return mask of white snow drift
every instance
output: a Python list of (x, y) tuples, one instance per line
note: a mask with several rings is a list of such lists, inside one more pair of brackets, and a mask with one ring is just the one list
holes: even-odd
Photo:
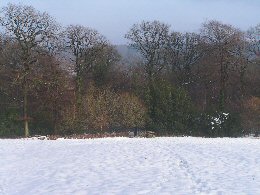
[(65, 140), (51, 141), (29, 140), (0, 140), (0, 195), (6, 195), (55, 194), (59, 195), (74, 194), (78, 195), (83, 194), (120, 194), (124, 195), (131, 194), (172, 194), (179, 195), (210, 194), (214, 195), (239, 194), (255, 195), (260, 194), (260, 140), (247, 138), (233, 139), (172, 138), (139, 139), (117, 138), (109, 138), (107, 139), (85, 140)]

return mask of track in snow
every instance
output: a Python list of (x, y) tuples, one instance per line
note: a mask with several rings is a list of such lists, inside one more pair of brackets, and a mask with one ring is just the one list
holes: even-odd
[(116, 138), (84, 140), (35, 141), (31, 140), (0, 140), (0, 194), (65, 194), (157, 194), (210, 194), (214, 195), (235, 194), (260, 194), (260, 140), (254, 139), (235, 139), (171, 138), (139, 139)]

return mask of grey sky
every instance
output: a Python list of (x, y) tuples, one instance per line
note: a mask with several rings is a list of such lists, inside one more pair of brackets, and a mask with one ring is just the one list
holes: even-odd
[(173, 30), (178, 31), (196, 31), (200, 28), (200, 24), (207, 20), (216, 19), (231, 24), (244, 30), (259, 23), (260, 23), (260, 0), (1, 0), (1, 6), (5, 5), (9, 2), (14, 3), (21, 3), (29, 5), (32, 5), (39, 10), (46, 11), (51, 15), (57, 19), (57, 21), (64, 25), (73, 24), (80, 24), (97, 29), (101, 33), (107, 37), (113, 44), (121, 44), (126, 43), (124, 35), (134, 23), (144, 20), (159, 20), (171, 25)]

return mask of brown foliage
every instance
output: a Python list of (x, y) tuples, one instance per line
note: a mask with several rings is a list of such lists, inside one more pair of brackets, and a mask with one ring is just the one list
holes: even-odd
[(245, 129), (249, 129), (252, 131), (250, 132), (257, 133), (257, 131), (259, 135), (260, 129), (260, 98), (258, 97), (251, 97), (244, 101), (244, 109), (242, 114), (243, 120), (243, 125)]

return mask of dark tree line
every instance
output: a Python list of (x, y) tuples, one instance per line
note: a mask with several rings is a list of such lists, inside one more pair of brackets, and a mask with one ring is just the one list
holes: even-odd
[(68, 134), (125, 131), (136, 128), (154, 130), (160, 135), (224, 136), (240, 136), (244, 134), (260, 132), (260, 27), (256, 26), (245, 32), (230, 25), (215, 21), (210, 21), (202, 24), (199, 33), (183, 33), (172, 31), (170, 26), (158, 21), (144, 21), (138, 24), (134, 24), (125, 36), (130, 46), (142, 56), (135, 60), (133, 64), (125, 64), (115, 47), (102, 35), (94, 29), (74, 24), (64, 28), (46, 13), (42, 13), (29, 6), (10, 4), (2, 9), (0, 21), (2, 32), (0, 39), (0, 136), (27, 136), (35, 134), (44, 134), (63, 135)]

